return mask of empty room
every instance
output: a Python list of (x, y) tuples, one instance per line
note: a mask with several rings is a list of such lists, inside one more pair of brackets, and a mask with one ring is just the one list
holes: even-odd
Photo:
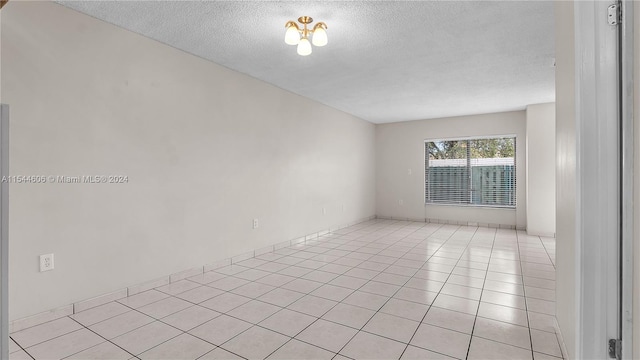
[(0, 9), (0, 179), (0, 359), (555, 359), (640, 358), (637, 323), (632, 320), (638, 297), (638, 213), (636, 134), (640, 129), (632, 110), (638, 99), (637, 31), (638, 7), (633, 2), (569, 1), (8, 1)]

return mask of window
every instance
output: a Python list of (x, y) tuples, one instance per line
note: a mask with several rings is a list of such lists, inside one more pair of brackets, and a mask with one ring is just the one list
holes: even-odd
[(516, 169), (515, 158), (516, 144), (515, 137), (505, 137), (447, 140), (426, 140), (425, 145), (425, 202), (433, 204), (461, 204), (482, 206), (515, 207), (516, 203)]

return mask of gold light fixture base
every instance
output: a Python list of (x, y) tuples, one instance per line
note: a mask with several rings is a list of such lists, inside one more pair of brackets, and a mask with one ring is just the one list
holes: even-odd
[(299, 22), (306, 25), (312, 23), (313, 21), (313, 19), (311, 17), (307, 16), (302, 16), (298, 18), (298, 20)]

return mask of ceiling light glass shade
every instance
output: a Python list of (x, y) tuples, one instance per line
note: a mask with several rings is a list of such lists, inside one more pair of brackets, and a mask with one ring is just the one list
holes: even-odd
[(319, 47), (327, 45), (328, 41), (328, 39), (327, 34), (325, 29), (321, 27), (318, 27), (314, 30), (313, 35), (312, 42), (314, 46), (318, 46)]
[(289, 45), (297, 45), (300, 41), (300, 34), (295, 26), (292, 25), (287, 28), (285, 35), (285, 43)]
[(312, 49), (311, 44), (307, 38), (301, 38), (299, 42), (297, 48), (297, 53), (302, 56), (306, 56), (311, 54), (312, 53)]

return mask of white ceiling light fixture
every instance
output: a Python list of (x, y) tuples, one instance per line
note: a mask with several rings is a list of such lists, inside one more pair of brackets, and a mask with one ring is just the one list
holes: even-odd
[[(288, 21), (285, 25), (286, 30), (285, 35), (285, 43), (289, 45), (297, 45), (297, 53), (302, 56), (306, 56), (312, 53), (312, 44), (319, 47), (324, 46), (328, 43), (327, 31), (326, 33), (327, 26), (324, 22), (319, 22), (314, 25), (312, 29), (308, 29), (308, 25), (312, 23), (313, 19), (308, 16), (303, 16), (297, 19), (299, 23), (303, 24), (302, 29), (300, 27), (295, 21)], [(311, 43), (309, 39), (310, 35), (312, 39)]]

